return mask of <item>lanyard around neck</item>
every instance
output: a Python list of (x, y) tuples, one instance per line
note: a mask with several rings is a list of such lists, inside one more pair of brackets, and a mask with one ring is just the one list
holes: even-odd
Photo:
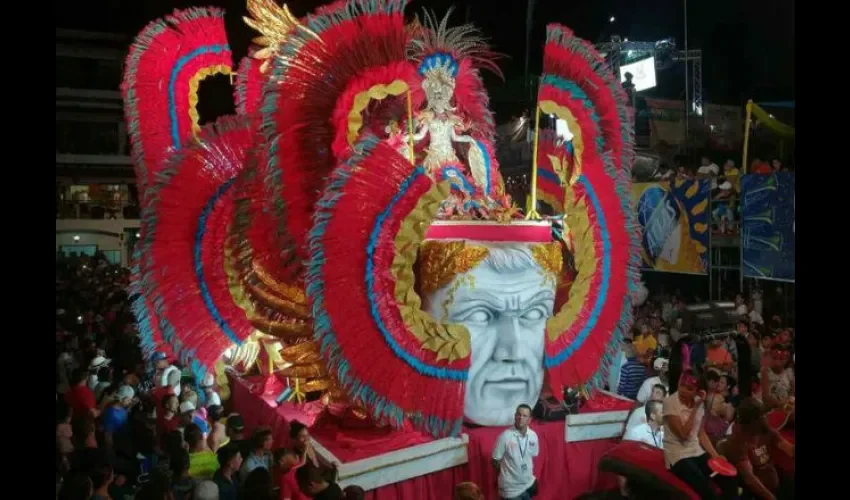
[(516, 438), (519, 451), (521, 456), (521, 460), (525, 461), (524, 460), (524, 456), (526, 451), (527, 451), (529, 442), (529, 437), (527, 433), (525, 436), (525, 451), (522, 447), (522, 445), (520, 441), (520, 436), (517, 434)]

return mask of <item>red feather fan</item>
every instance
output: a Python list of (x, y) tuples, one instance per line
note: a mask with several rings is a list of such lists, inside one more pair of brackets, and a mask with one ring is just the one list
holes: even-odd
[(260, 166), (261, 181), (274, 191), (268, 198), (272, 215), (286, 226), (280, 230), (291, 236), (301, 257), (306, 257), (303, 247), (309, 227), (313, 206), (337, 160), (331, 150), (337, 131), (336, 124), (329, 121), (340, 97), (345, 93), (351, 81), (372, 69), (406, 61), (406, 36), (402, 0), (350, 0), (345, 3), (339, 2), (307, 18), (307, 27), (319, 36), (320, 40), (303, 30), (296, 30), (280, 48), (280, 55), (273, 67), (270, 81), (265, 90), (263, 109), (263, 127), (269, 164)]
[(262, 100), (262, 91), (266, 76), (260, 71), (263, 61), (255, 59), (250, 55), (245, 57), (240, 62), (235, 80), (234, 97), (236, 104), (236, 110), (238, 114), (251, 115), (255, 113), (259, 110)]
[(244, 117), (226, 117), (203, 129), (197, 142), (191, 143), (169, 161), (161, 173), (143, 210), (147, 229), (143, 235), (140, 251), (140, 271), (137, 285), (143, 299), (154, 308), (149, 314), (176, 355), (200, 376), (217, 361), (226, 348), (245, 339), (253, 330), (241, 308), (235, 304), (230, 294), (224, 264), (224, 249), (234, 211), (232, 186), (253, 143), (250, 122)]
[[(357, 143), (352, 157), (332, 173), (323, 197), (318, 204), (309, 240), (310, 259), (307, 274), (307, 286), (313, 305), (315, 339), (321, 343), (323, 357), (352, 398), (364, 403), (377, 421), (387, 420), (399, 428), (407, 417), (419, 428), (436, 435), (457, 434), (462, 427), (464, 382), (469, 365), (469, 357), (453, 360), (439, 360), (434, 352), (424, 348), (404, 320), (395, 295), (396, 277), (393, 273), (393, 259), (400, 254), (407, 254), (414, 260), (420, 244), (408, 235), (401, 247), (395, 241), (403, 220), (412, 213), (423, 209), (426, 201), (434, 212), (449, 186), (424, 198), (434, 186), (422, 168), (413, 169), (407, 160), (387, 144), (370, 137)], [(431, 335), (446, 335), (437, 324)]]
[[(559, 25), (549, 25), (547, 29), (547, 41), (544, 51), (544, 69), (538, 94), (538, 102), (550, 101), (569, 110), (580, 130), (574, 131), (583, 147), (574, 160), (581, 165), (581, 174), (570, 188), (574, 201), (584, 201), (590, 226), (586, 234), (574, 235), (578, 253), (591, 247), (594, 257), (577, 268), (577, 278), (584, 286), (572, 289), (570, 300), (580, 302), (580, 309), (569, 318), (569, 325), (564, 331), (550, 332), (556, 338), (546, 344), (546, 364), (553, 393), (560, 397), (564, 388), (585, 385), (600, 387), (619, 340), (631, 323), (630, 290), (637, 285), (637, 244), (629, 174), (633, 156), (631, 127), (623, 99), (624, 95), (599, 55), (588, 43), (575, 37), (569, 29)], [(575, 216), (582, 207), (577, 203), (566, 208), (567, 217)]]
[(184, 10), (176, 10), (173, 14), (152, 22), (136, 37), (126, 61), (122, 87), (127, 125), (141, 198), (145, 200), (147, 187), (153, 184), (158, 172), (162, 170), (171, 151), (179, 149), (194, 134), (195, 121), (191, 115), (194, 106), (192, 102), (192, 82), (201, 70), (223, 66), (229, 72), (232, 65), (232, 55), (227, 41), (222, 10), (214, 8), (191, 8)]

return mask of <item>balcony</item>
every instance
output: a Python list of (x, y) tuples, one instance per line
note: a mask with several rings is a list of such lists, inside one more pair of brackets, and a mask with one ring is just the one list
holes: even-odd
[(124, 199), (120, 199), (107, 202), (99, 201), (83, 200), (59, 201), (56, 210), (56, 218), (61, 219), (78, 220), (82, 219), (87, 220), (138, 220), (140, 215), (139, 208), (135, 203)]

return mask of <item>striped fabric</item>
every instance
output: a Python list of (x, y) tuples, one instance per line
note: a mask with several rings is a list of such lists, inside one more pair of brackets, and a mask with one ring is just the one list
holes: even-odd
[(617, 394), (632, 399), (636, 399), (637, 394), (642, 384), (648, 376), (646, 367), (639, 362), (637, 358), (630, 358), (622, 368)]

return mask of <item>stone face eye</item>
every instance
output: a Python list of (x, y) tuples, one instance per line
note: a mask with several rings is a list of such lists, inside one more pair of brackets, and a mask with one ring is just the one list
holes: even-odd
[(526, 320), (540, 320), (544, 318), (547, 314), (540, 308), (536, 308), (531, 310), (530, 310), (523, 314), (522, 318)]

